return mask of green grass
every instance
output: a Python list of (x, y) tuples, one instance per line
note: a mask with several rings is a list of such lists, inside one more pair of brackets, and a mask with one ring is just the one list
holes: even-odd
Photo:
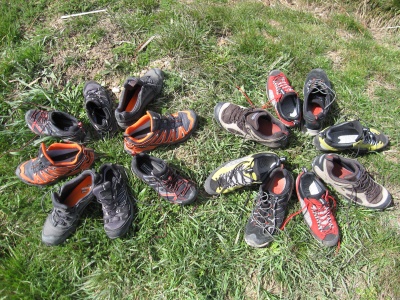
[[(400, 299), (399, 187), (400, 67), (398, 29), (375, 29), (399, 25), (398, 1), (336, 1), (330, 4), (325, 1), (272, 1), (199, 1), (150, 0), (132, 1), (39, 1), (29, 2), (0, 0), (2, 19), (0, 23), (0, 150), (0, 296), (5, 299), (370, 299)], [(223, 163), (259, 151), (269, 151), (265, 146), (243, 140), (223, 130), (213, 118), (213, 107), (221, 100), (247, 106), (247, 101), (235, 87), (240, 85), (258, 107), (266, 102), (265, 85), (268, 72), (276, 67), (285, 72), (300, 96), (307, 73), (316, 66), (325, 69), (338, 95), (329, 120), (331, 124), (347, 118), (357, 118), (389, 135), (391, 142), (389, 149), (356, 158), (393, 194), (395, 206), (382, 212), (371, 211), (350, 204), (332, 190), (338, 201), (337, 219), (341, 232), (341, 249), (323, 247), (312, 237), (301, 216), (296, 216), (266, 249), (251, 249), (242, 236), (258, 187), (209, 198), (201, 187), (210, 172)], [(162, 95), (147, 108), (164, 114), (190, 108), (196, 111), (200, 118), (199, 127), (188, 141), (180, 145), (156, 149), (152, 154), (168, 161), (197, 183), (200, 191), (196, 203), (185, 207), (175, 206), (160, 199), (154, 191), (128, 171), (130, 184), (138, 204), (138, 215), (127, 237), (110, 241), (104, 233), (101, 206), (94, 202), (86, 210), (76, 232), (63, 245), (48, 248), (40, 242), (41, 229), (51, 205), (50, 193), (59, 188), (64, 181), (54, 186), (38, 188), (23, 184), (14, 174), (18, 164), (36, 155), (40, 142), (51, 143), (56, 140), (49, 138), (35, 138), (24, 123), (24, 113), (35, 106), (68, 111), (90, 126), (83, 107), (82, 88), (86, 80), (95, 79), (109, 89), (123, 84), (125, 78), (152, 67), (161, 67), (166, 74)], [(310, 168), (312, 159), (320, 153), (313, 147), (310, 138), (294, 129), (287, 148), (273, 151), (287, 158), (287, 167), (296, 176), (303, 166)], [(88, 146), (106, 155), (96, 162), (95, 170), (107, 161), (122, 164), (129, 170), (131, 158), (124, 151), (121, 134), (111, 139), (90, 142)], [(62, 15), (107, 8), (106, 13), (59, 20)], [(300, 205), (293, 194), (288, 213), (298, 211)], [(153, 35), (157, 36), (142, 52), (136, 50)]]

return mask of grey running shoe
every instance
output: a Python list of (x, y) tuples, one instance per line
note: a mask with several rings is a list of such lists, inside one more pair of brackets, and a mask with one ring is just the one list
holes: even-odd
[(259, 193), (256, 197), (254, 207), (245, 229), (244, 237), (247, 244), (256, 248), (264, 247), (274, 240), (273, 236), (278, 232), (285, 219), (287, 206), (293, 190), (294, 184), (294, 180), (292, 174), (284, 168), (276, 168), (269, 174), (267, 178), (262, 184), (259, 189)]
[(101, 85), (94, 81), (88, 81), (85, 85), (83, 90), (83, 94), (85, 99), (85, 109), (90, 122), (100, 136), (103, 137), (108, 134), (109, 135), (115, 134), (118, 130), (118, 128), (113, 111), (113, 105), (112, 101), (105, 90)]
[(128, 181), (125, 170), (122, 166), (114, 164), (105, 164), (100, 167), (99, 173), (101, 176), (101, 182), (94, 188), (93, 193), (96, 197), (98, 202), (102, 205), (104, 225), (105, 232), (109, 238), (113, 239), (123, 236), (128, 230), (133, 220), (134, 208), (133, 198), (128, 186)]
[(34, 109), (28, 110), (25, 115), (25, 120), (27, 124), (31, 131), (40, 136), (45, 135), (54, 137), (59, 138), (65, 141), (83, 142), (86, 136), (86, 134), (81, 122), (71, 115), (64, 112), (58, 111), (48, 111)]
[(147, 105), (161, 92), (164, 76), (162, 70), (156, 68), (150, 70), (142, 77), (140, 79), (135, 77), (129, 77), (124, 84), (124, 89), (121, 94), (119, 104), (115, 112), (115, 116), (119, 126), (123, 129), (125, 129), (136, 122), (139, 118), (143, 116), (143, 113)]
[(331, 84), (324, 70), (320, 69), (313, 69), (307, 76), (303, 90), (304, 95), (303, 114), (305, 123), (303, 129), (310, 135), (315, 136), (323, 127), (323, 123), (325, 120), (331, 105), (335, 99), (335, 93), (332, 89)]
[(194, 183), (186, 179), (179, 175), (164, 161), (144, 153), (140, 153), (133, 157), (131, 165), (132, 172), (154, 189), (160, 196), (172, 203), (179, 204), (188, 204), (193, 202), (197, 196), (197, 189)]
[(336, 154), (325, 154), (315, 158), (312, 164), (314, 172), (326, 183), (331, 185), (341, 194), (347, 199), (352, 201), (359, 205), (373, 209), (386, 209), (392, 202), (392, 198), (388, 191), (384, 187), (373, 180), (366, 170), (357, 160), (344, 158)]
[(234, 134), (242, 137), (246, 139), (255, 141), (272, 148), (276, 148), (283, 147), (287, 145), (289, 133), (283, 123), (281, 122), (264, 109), (252, 108), (247, 108), (227, 102), (219, 102), (214, 109), (214, 116), (220, 125), (228, 131)]
[(53, 208), (46, 220), (42, 232), (42, 241), (47, 245), (57, 245), (63, 242), (75, 231), (80, 217), (84, 209), (94, 198), (93, 189), (99, 178), (97, 174), (91, 170), (85, 170), (80, 175), (64, 184), (61, 188), (59, 193), (55, 192), (52, 195)]
[(285, 159), (284, 158), (280, 158), (274, 153), (267, 152), (265, 153), (258, 153), (234, 160), (228, 162), (222, 165), (212, 172), (206, 180), (204, 186), (206, 192), (211, 195), (215, 195), (223, 193), (227, 193), (239, 188), (256, 184), (261, 184), (272, 170), (280, 166)]

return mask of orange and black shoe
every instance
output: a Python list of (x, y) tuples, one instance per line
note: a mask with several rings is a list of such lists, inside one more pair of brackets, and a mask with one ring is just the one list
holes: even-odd
[(126, 129), (124, 135), (124, 148), (129, 154), (134, 155), (146, 151), (150, 151), (159, 146), (175, 144), (187, 140), (197, 125), (197, 116), (193, 110), (185, 110), (166, 116), (162, 116), (156, 112), (149, 111), (135, 123)]
[(46, 149), (46, 146), (42, 143), (37, 157), (22, 163), (16, 168), (16, 175), (24, 182), (31, 185), (41, 186), (48, 185), (68, 176), (74, 175), (86, 169), (89, 169), (93, 163), (95, 158), (94, 151), (76, 143), (55, 143), (51, 145)]

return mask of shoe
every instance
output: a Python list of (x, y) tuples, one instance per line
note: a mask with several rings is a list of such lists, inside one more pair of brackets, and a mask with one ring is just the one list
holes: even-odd
[(47, 148), (43, 142), (39, 148), (38, 157), (32, 159), (22, 163), (16, 168), (16, 175), (24, 182), (31, 185), (42, 186), (54, 183), (63, 178), (74, 175), (82, 171), (90, 168), (93, 163), (95, 158), (93, 150), (75, 143), (54, 143)]
[(264, 247), (274, 240), (273, 236), (278, 232), (285, 219), (287, 206), (293, 190), (294, 184), (294, 180), (292, 174), (284, 168), (275, 168), (268, 176), (259, 188), (259, 192), (255, 200), (254, 207), (245, 229), (244, 237), (247, 244), (257, 248)]
[(356, 160), (344, 158), (336, 154), (325, 154), (315, 158), (312, 164), (314, 172), (326, 183), (331, 185), (341, 194), (347, 199), (352, 201), (359, 205), (373, 209), (386, 209), (392, 202), (392, 198), (388, 191), (381, 185), (374, 181), (363, 166)]
[(106, 91), (101, 85), (94, 81), (88, 81), (85, 85), (83, 90), (83, 94), (85, 99), (85, 109), (90, 122), (100, 136), (103, 137), (108, 134), (109, 135), (115, 134), (118, 130), (118, 128), (113, 111), (113, 104)]
[(222, 165), (212, 172), (206, 180), (204, 186), (206, 192), (211, 195), (215, 195), (223, 193), (227, 193), (239, 188), (256, 184), (261, 184), (272, 170), (280, 166), (285, 159), (279, 157), (273, 153), (265, 152), (267, 153), (258, 153), (234, 160), (228, 162)]
[(389, 141), (387, 136), (375, 129), (365, 127), (357, 120), (353, 121), (345, 122), (329, 127), (320, 132), (317, 136), (314, 137), (314, 145), (318, 150), (330, 152), (334, 151), (355, 150), (358, 152), (364, 152), (381, 150), (388, 145)]
[(80, 122), (74, 117), (64, 112), (58, 111), (47, 111), (35, 109), (31, 109), (25, 113), (25, 120), (27, 124), (31, 131), (40, 136), (45, 135), (54, 137), (59, 138), (65, 141), (83, 142), (86, 136), (86, 134), (81, 122)]
[(303, 112), (304, 121), (305, 121), (303, 129), (310, 135), (314, 136), (323, 128), (323, 124), (331, 105), (335, 99), (335, 94), (332, 89), (331, 84), (324, 70), (320, 69), (313, 69), (307, 76), (303, 90), (304, 95)]
[(108, 237), (112, 239), (118, 238), (127, 233), (132, 223), (134, 215), (134, 202), (137, 202), (132, 196), (128, 186), (128, 179), (124, 167), (116, 164), (107, 163), (102, 165), (99, 170), (99, 172), (101, 179), (100, 183), (93, 189), (93, 193), (97, 199), (98, 202), (102, 205), (104, 225), (104, 229)]
[(84, 170), (81, 174), (64, 184), (58, 193), (54, 192), (51, 197), (52, 198), (53, 208), (51, 212), (48, 216), (43, 227), (42, 234), (42, 242), (50, 246), (61, 244), (75, 231), (81, 215), (86, 206), (94, 199), (93, 188), (98, 181), (100, 176), (91, 170)]
[(197, 125), (197, 116), (193, 110), (185, 110), (166, 116), (162, 116), (159, 114), (148, 110), (147, 113), (134, 124), (130, 126), (125, 130), (124, 139), (124, 148), (126, 152), (132, 155), (135, 155), (144, 151), (149, 151), (154, 149), (159, 146), (175, 144), (187, 140)]
[(285, 126), (290, 127), (294, 127), (300, 125), (301, 119), (301, 115), (300, 100), (296, 91), (293, 89), (284, 73), (279, 70), (274, 70), (269, 73), (267, 81), (267, 95), (269, 100), (273, 105), (280, 120)]
[(252, 108), (247, 108), (227, 102), (219, 102), (214, 109), (214, 116), (218, 123), (229, 132), (242, 137), (246, 139), (258, 142), (271, 148), (276, 148), (283, 147), (287, 145), (289, 133), (283, 124), (264, 109)]
[(124, 89), (121, 94), (119, 103), (117, 108), (115, 111), (115, 115), (118, 125), (123, 129), (125, 129), (136, 122), (139, 118), (143, 116), (143, 112), (146, 106), (161, 92), (164, 76), (163, 72), (159, 69), (155, 68), (150, 70), (142, 77), (140, 79), (135, 77), (129, 77), (124, 84)]
[(308, 172), (305, 168), (298, 176), (296, 180), (296, 192), (301, 205), (301, 209), (305, 221), (309, 227), (312, 235), (325, 246), (336, 246), (339, 240), (339, 231), (337, 223), (330, 206), (336, 207), (336, 203), (335, 199), (330, 194), (325, 186), (316, 176), (313, 172)]
[(156, 191), (160, 196), (174, 204), (183, 204), (183, 205), (191, 203), (197, 198), (197, 189), (194, 183), (177, 174), (175, 170), (168, 166), (166, 162), (160, 159), (144, 153), (141, 153), (133, 157), (131, 165), (132, 172)]

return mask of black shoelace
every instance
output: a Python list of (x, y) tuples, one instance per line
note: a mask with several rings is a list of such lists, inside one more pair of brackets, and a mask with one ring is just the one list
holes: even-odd
[(247, 173), (251, 173), (252, 169), (252, 168), (248, 166), (244, 163), (239, 163), (235, 168), (228, 172), (223, 174), (218, 178), (217, 182), (219, 187), (222, 187), (222, 191), (234, 186), (251, 184), (253, 181), (251, 177), (252, 176), (246, 176), (243, 174)]
[(367, 198), (368, 202), (369, 201), (376, 198), (380, 192), (380, 190), (377, 185), (372, 178), (367, 172), (366, 170), (360, 170), (361, 173), (359, 178), (356, 183), (353, 189), (355, 194), (359, 191), (360, 191), (366, 194)]
[(325, 105), (324, 110), (325, 110), (330, 107), (330, 106), (336, 99), (336, 95), (334, 91), (329, 87), (327, 86), (325, 82), (320, 79), (315, 79), (311, 80), (307, 83), (308, 87), (308, 89), (312, 91), (311, 93), (313, 94), (320, 93), (326, 95), (330, 94), (332, 99), (331, 98), (330, 102)]
[(375, 137), (374, 133), (371, 132), (369, 128), (363, 128), (363, 142), (367, 144), (374, 145), (376, 145), (378, 142)]
[[(182, 178), (179, 177), (176, 173), (171, 170), (169, 170), (167, 174), (164, 175), (166, 179), (162, 179), (161, 181), (162, 183), (165, 187), (178, 195), (185, 195), (189, 188), (187, 181)], [(183, 189), (180, 188), (183, 186)]]

